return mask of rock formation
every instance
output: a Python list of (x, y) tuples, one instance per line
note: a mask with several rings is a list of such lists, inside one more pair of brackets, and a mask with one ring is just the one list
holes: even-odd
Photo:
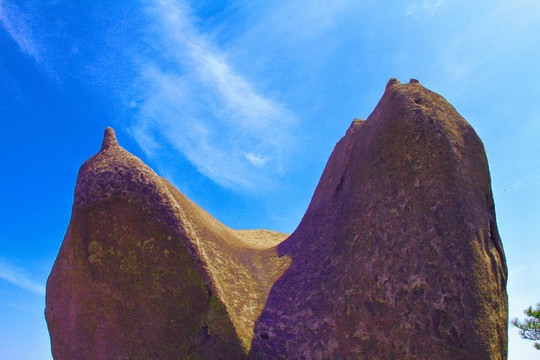
[(55, 359), (242, 359), (249, 348), (255, 320), (261, 312), (272, 284), (288, 264), (287, 259), (278, 257), (274, 246), (287, 235), (264, 230), (236, 231), (224, 226), (184, 196), (166, 180), (159, 177), (139, 159), (117, 145), (113, 129), (107, 128), (101, 151), (81, 166), (77, 181), (72, 216), (64, 241), (47, 283), (46, 316), (51, 336), (52, 351)]
[(257, 321), (252, 353), (261, 359), (292, 358), (304, 353), (307, 358), (410, 359), (506, 359), (507, 318), (506, 271), (505, 259), (497, 229), (488, 166), (482, 143), (472, 128), (445, 99), (414, 82), (403, 84), (391, 78), (381, 100), (366, 121), (355, 120), (330, 157), (305, 216), (294, 233), (278, 247), (279, 255), (292, 258), (291, 265), (272, 288), (265, 309)]
[(78, 176), (71, 221), (47, 284), (46, 311), (54, 359), (498, 359), (506, 359), (507, 327), (506, 263), (496, 224), (488, 166), (483, 146), (473, 129), (446, 100), (414, 81), (405, 85), (391, 78), (378, 105), (366, 121), (356, 120), (334, 149), (303, 220), (291, 236), (264, 230), (235, 231), (221, 224), (139, 160), (118, 145), (112, 129), (107, 128), (101, 151), (82, 165)]

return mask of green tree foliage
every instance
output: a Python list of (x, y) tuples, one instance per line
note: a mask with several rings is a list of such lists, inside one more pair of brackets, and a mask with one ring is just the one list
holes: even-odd
[[(520, 322), (518, 318), (511, 320), (511, 324), (518, 328), (521, 336), (525, 339), (536, 341), (540, 340), (540, 303), (536, 305), (536, 309), (533, 309), (532, 306), (525, 310), (524, 309), (524, 314), (528, 316), (524, 321)], [(534, 347), (538, 350), (540, 350), (540, 342), (535, 342)]]

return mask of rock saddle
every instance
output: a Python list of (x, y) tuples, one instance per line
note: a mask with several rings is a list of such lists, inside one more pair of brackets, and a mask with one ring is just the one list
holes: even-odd
[(496, 223), (488, 166), (483, 144), (472, 128), (445, 99), (412, 80), (408, 85), (391, 78), (381, 100), (366, 121), (355, 119), (332, 153), (304, 217), (292, 236), (265, 230), (233, 230), (221, 224), (139, 160), (117, 144), (112, 128), (106, 130), (101, 151), (82, 165), (77, 181), (71, 221), (47, 284), (46, 313), (54, 359), (476, 359), (506, 359), (507, 349), (507, 325), (506, 262)]

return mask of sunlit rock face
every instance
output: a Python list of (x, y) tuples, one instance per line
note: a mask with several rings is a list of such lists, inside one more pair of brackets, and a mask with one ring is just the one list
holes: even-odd
[(264, 230), (238, 231), (227, 228), (185, 197), (169, 183), (158, 176), (140, 160), (117, 145), (113, 130), (109, 128), (105, 133), (101, 151), (85, 163), (79, 171), (71, 221), (47, 284), (46, 313), (54, 359), (244, 359), (250, 346), (254, 322), (261, 312), (270, 288), (289, 263), (286, 257), (278, 258), (274, 245), (287, 235)]
[(305, 216), (292, 236), (265, 230), (233, 230), (218, 222), (137, 158), (119, 146), (112, 129), (107, 128), (101, 150), (81, 167), (77, 181), (71, 221), (47, 284), (46, 311), (54, 359), (474, 359), (506, 359), (507, 327), (506, 263), (497, 228), (488, 166), (483, 146), (473, 129), (446, 100), (414, 81), (405, 85), (391, 78), (378, 105), (366, 121), (355, 120), (330, 157)]

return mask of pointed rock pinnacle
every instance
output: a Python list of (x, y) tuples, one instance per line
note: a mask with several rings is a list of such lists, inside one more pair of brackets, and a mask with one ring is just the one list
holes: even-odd
[(107, 127), (105, 130), (104, 136), (101, 149), (100, 151), (107, 149), (112, 146), (119, 146), (116, 137), (114, 129), (111, 127)]

